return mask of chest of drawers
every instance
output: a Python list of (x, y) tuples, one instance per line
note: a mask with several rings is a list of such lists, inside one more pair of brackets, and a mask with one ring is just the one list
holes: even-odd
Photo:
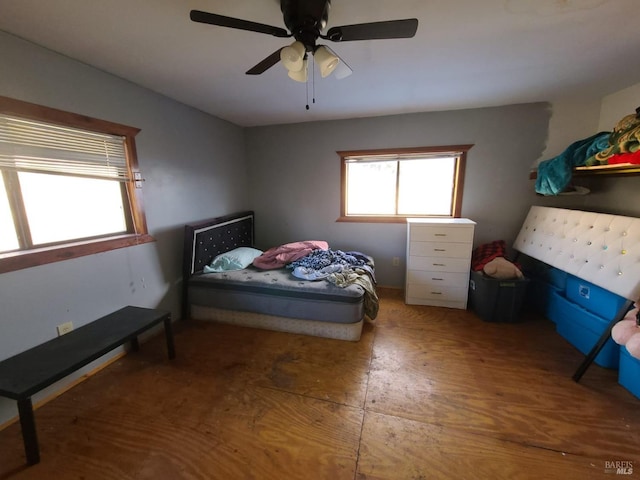
[(475, 222), (468, 219), (451, 219), (407, 219), (407, 264), (405, 291), (405, 303), (410, 304), (429, 305), (463, 309), (467, 307), (469, 277)]

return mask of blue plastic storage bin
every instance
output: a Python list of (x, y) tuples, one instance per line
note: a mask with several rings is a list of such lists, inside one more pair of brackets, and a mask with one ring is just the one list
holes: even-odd
[(546, 271), (544, 275), (544, 280), (551, 285), (556, 288), (562, 291), (566, 290), (566, 284), (568, 276), (569, 276), (566, 272), (554, 267), (549, 267)]
[(551, 311), (553, 303), (553, 294), (556, 293), (561, 294), (562, 292), (559, 288), (552, 284), (546, 282), (537, 278), (530, 282), (527, 292), (527, 304), (529, 308), (550, 320), (556, 322)]
[(564, 292), (566, 285), (566, 280), (569, 274), (564, 271), (540, 261), (532, 259), (527, 259), (523, 264), (524, 272), (527, 277), (533, 280), (541, 281), (551, 285)]
[(603, 288), (569, 274), (566, 283), (566, 297), (591, 312), (605, 319), (609, 320), (613, 319), (626, 302), (626, 299)]
[(631, 356), (625, 347), (620, 347), (619, 372), (618, 382), (636, 397), (640, 399), (640, 360)]
[[(556, 323), (556, 329), (558, 333), (584, 354), (588, 354), (594, 346), (610, 322), (588, 311), (582, 307), (562, 296), (558, 293), (554, 292), (551, 297), (550, 313)], [(619, 347), (610, 337), (595, 359), (595, 363), (605, 368), (618, 369), (620, 356)]]

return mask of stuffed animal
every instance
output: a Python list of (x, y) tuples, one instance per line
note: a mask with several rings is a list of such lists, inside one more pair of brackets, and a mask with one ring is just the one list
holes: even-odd
[(520, 279), (524, 277), (518, 265), (510, 261), (506, 257), (506, 242), (503, 240), (497, 240), (487, 244), (483, 244), (474, 249), (472, 253), (472, 271), (478, 271), (482, 270), (486, 275), (500, 280), (515, 279)]
[(513, 279), (522, 279), (524, 276), (519, 268), (515, 264), (503, 257), (496, 257), (484, 265), (483, 272), (490, 277), (502, 280)]
[(640, 359), (640, 312), (637, 306), (628, 312), (623, 319), (614, 326), (611, 333), (612, 338), (617, 344), (625, 346), (630, 355), (636, 358)]

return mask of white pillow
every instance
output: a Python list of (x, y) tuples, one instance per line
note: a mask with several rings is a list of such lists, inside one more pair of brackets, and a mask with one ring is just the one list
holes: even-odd
[(260, 250), (249, 247), (239, 247), (219, 255), (215, 257), (210, 265), (206, 265), (203, 269), (204, 273), (212, 273), (244, 269), (251, 264), (256, 257), (260, 256), (263, 252)]

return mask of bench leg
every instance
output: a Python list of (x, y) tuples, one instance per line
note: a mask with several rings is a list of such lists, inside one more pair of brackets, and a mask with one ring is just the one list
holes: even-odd
[(31, 398), (27, 398), (18, 400), (18, 408), (26, 457), (29, 465), (33, 465), (39, 463), (40, 459), (39, 449), (35, 425), (34, 415)]
[(167, 317), (164, 321), (164, 326), (167, 345), (168, 355), (169, 359), (175, 359), (175, 350), (173, 333), (171, 321), (171, 317)]
[(131, 340), (131, 347), (132, 351), (139, 351), (139, 341), (137, 337), (133, 337)]

